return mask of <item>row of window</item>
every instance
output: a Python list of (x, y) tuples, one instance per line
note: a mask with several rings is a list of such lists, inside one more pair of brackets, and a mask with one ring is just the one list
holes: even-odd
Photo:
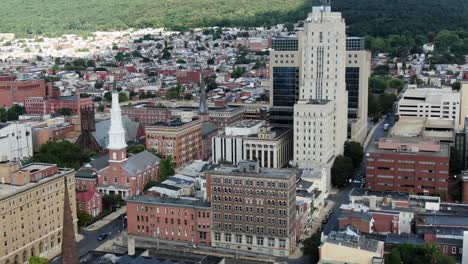
[[(261, 237), (256, 237), (256, 245), (260, 246), (264, 246), (275, 247), (276, 242), (275, 244), (276, 239), (271, 237), (267, 238)], [(244, 240), (242, 235), (234, 235), (235, 240), (233, 240), (233, 236), (229, 233), (225, 233), (227, 234), (224, 234), (224, 242), (228, 242), (243, 243)], [(253, 245), (254, 243), (254, 237), (249, 235), (248, 234), (245, 238), (245, 243), (249, 245)], [(286, 248), (286, 240), (284, 239), (279, 239), (279, 248)], [(219, 233), (215, 233), (214, 236), (215, 241), (221, 241), (221, 234)], [(267, 240), (267, 244), (263, 243)]]

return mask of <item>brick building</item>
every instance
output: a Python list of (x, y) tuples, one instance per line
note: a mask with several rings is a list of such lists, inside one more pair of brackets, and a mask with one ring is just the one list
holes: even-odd
[(142, 195), (140, 196), (134, 196), (126, 198), (127, 205), (128, 231), (128, 236), (139, 236), (156, 238), (166, 240), (182, 241), (197, 244), (211, 245), (211, 209), (210, 204), (193, 198), (178, 198), (160, 197), (148, 195)]
[(100, 170), (97, 176), (97, 190), (102, 193), (118, 195), (124, 197), (132, 195), (138, 195), (143, 191), (144, 187), (148, 181), (153, 180), (157, 181), (158, 178), (159, 164), (160, 159), (146, 150), (137, 154), (127, 157), (126, 146), (125, 131), (123, 127), (120, 106), (118, 100), (118, 93), (113, 92), (112, 96), (111, 121), (110, 128), (108, 133), (109, 143), (107, 147), (108, 151), (108, 165)]
[(122, 106), (122, 114), (128, 116), (130, 120), (138, 122), (142, 124), (151, 124), (161, 122), (168, 122), (171, 118), (171, 113), (168, 108), (164, 107), (159, 107), (146, 104), (138, 104), (130, 106)]
[(217, 246), (278, 256), (288, 256), (296, 249), (296, 171), (292, 169), (274, 169), (260, 168), (257, 162), (251, 161), (241, 161), (238, 167), (222, 167), (206, 172), (207, 178), (207, 196), (212, 206), (213, 231), (211, 240), (213, 246)]
[(102, 194), (98, 192), (95, 188), (88, 188), (90, 189), (80, 190), (76, 190), (77, 210), (81, 212), (84, 212), (94, 217), (95, 217), (99, 216), (102, 212)]
[(48, 98), (42, 97), (30, 97), (26, 98), (24, 103), (25, 107), (26, 113), (31, 114), (52, 114), (57, 112), (62, 108), (68, 108), (72, 109), (72, 113), (76, 115), (80, 113), (78, 109), (83, 109), (87, 107), (91, 108), (93, 106), (93, 102), (91, 97), (84, 98), (80, 98), (77, 101), (77, 96), (61, 96), (57, 97)]
[(146, 146), (147, 149), (154, 149), (164, 158), (171, 156), (178, 166), (181, 166), (195, 160), (202, 158), (202, 121), (197, 118), (181, 118), (183, 119), (166, 122), (161, 122), (146, 126), (145, 128)]
[[(20, 167), (18, 162), (0, 163), (0, 208), (2, 208), (2, 234), (0, 238), (0, 263), (26, 263), (31, 256), (39, 256), (51, 259), (61, 254), (62, 236), (65, 230), (77, 232), (77, 222), (75, 198), (75, 187), (74, 170), (58, 168), (55, 164), (35, 163)], [(70, 201), (72, 224), (65, 229), (63, 223), (64, 211), (64, 201)], [(69, 199), (64, 198), (67, 194)]]
[(384, 138), (379, 141), (372, 143), (366, 155), (367, 165), (366, 171), (367, 177), (367, 188), (378, 191), (385, 191), (408, 192), (413, 194), (434, 195), (438, 195), (447, 194), (448, 189), (449, 167), (449, 146), (433, 140), (421, 140), (406, 138), (396, 139)]
[(45, 80), (42, 79), (38, 80), (9, 80), (5, 79), (5, 80), (0, 81), (0, 107), (10, 107), (14, 104), (23, 104), (28, 97), (46, 97), (46, 87)]

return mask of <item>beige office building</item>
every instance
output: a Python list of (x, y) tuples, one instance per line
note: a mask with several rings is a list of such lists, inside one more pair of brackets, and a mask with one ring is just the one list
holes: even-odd
[[(368, 123), (368, 85), (371, 69), (371, 53), (364, 50), (353, 50), (359, 48), (352, 45), (347, 45), (346, 68), (346, 86), (348, 94), (348, 122), (347, 139), (363, 144), (367, 135)], [(357, 39), (355, 38), (347, 38), (350, 40)]]
[(0, 229), (0, 264), (24, 263), (32, 256), (41, 256), (50, 259), (61, 253), (64, 196), (65, 179), (67, 184), (76, 233), (77, 229), (76, 225), (77, 221), (75, 197), (75, 174), (73, 169), (60, 169), (54, 164), (33, 163), (20, 168), (19, 163), (5, 162), (0, 164), (0, 212), (1, 216)]

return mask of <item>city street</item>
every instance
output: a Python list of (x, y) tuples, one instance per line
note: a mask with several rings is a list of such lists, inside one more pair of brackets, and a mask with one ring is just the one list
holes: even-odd
[[(108, 240), (116, 237), (120, 234), (119, 232), (122, 228), (122, 219), (117, 218), (107, 224), (103, 227), (99, 229), (94, 231), (89, 231), (83, 230), (79, 233), (85, 237), (82, 240), (78, 242), (79, 253), (80, 257), (90, 250), (94, 250), (104, 243)], [(99, 235), (104, 233), (111, 234), (105, 240), (101, 241), (98, 240)], [(61, 257), (57, 257), (50, 262), (53, 264), (57, 264), (61, 263)]]

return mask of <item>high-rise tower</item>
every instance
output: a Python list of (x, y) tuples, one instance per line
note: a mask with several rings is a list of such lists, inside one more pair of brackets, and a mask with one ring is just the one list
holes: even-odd
[(332, 12), (330, 5), (315, 6), (304, 23), (304, 31), (299, 33), (302, 49), (302, 67), (298, 101), (294, 107), (294, 136), (295, 144), (294, 159), (299, 168), (306, 168), (321, 164), (332, 164), (335, 156), (342, 154), (347, 135), (347, 96), (345, 80), (346, 36), (344, 20), (339, 12)]
[(125, 135), (125, 131), (123, 126), (122, 121), (121, 109), (119, 103), (119, 94), (115, 90), (112, 94), (111, 119), (111, 123), (110, 128), (108, 133), (109, 137), (109, 142), (108, 146), (109, 154), (109, 162), (113, 163), (119, 163), (126, 160), (126, 147), (127, 147)]

